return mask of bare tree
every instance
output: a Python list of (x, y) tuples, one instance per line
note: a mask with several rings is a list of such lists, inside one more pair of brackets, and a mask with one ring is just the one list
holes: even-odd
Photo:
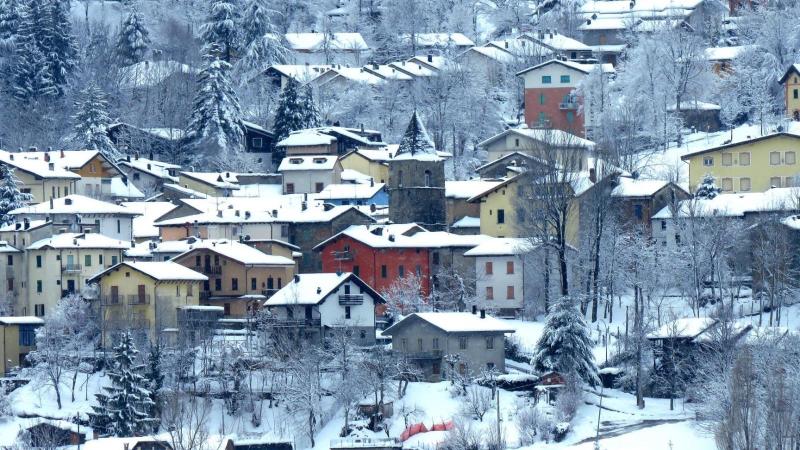
[(471, 418), (476, 418), (482, 422), (485, 415), (493, 406), (491, 391), (483, 386), (474, 385), (466, 388), (466, 394), (461, 399), (461, 413), (465, 416)]

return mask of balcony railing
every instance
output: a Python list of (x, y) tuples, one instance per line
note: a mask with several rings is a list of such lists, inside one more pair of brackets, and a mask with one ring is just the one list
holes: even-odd
[(129, 305), (147, 305), (151, 303), (151, 298), (149, 294), (144, 295), (127, 295), (127, 301)]
[(317, 327), (321, 326), (321, 319), (274, 319), (269, 323), (276, 327), (292, 328), (313, 327)]
[(222, 273), (222, 271), (221, 266), (217, 265), (212, 266), (208, 265), (203, 265), (201, 266), (196, 266), (195, 265), (194, 270), (201, 273), (208, 274), (218, 275)]
[(81, 272), (82, 268), (83, 267), (79, 264), (67, 264), (62, 267), (62, 271), (66, 273), (74, 273)]
[(441, 359), (444, 353), (440, 350), (432, 350), (425, 352), (412, 352), (406, 353), (406, 357), (410, 360), (432, 360)]
[(102, 305), (107, 306), (115, 306), (119, 305), (123, 303), (123, 297), (121, 296), (112, 296), (108, 295), (106, 296), (102, 296), (100, 299)]
[(568, 102), (563, 102), (559, 103), (559, 109), (564, 110), (574, 110), (578, 109), (578, 105), (577, 101), (566, 101)]
[(363, 294), (345, 294), (343, 295), (339, 295), (339, 304), (348, 306), (353, 305), (359, 305), (363, 304), (364, 298)]

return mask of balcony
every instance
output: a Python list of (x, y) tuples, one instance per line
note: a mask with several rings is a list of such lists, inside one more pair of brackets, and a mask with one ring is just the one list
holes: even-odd
[(315, 327), (321, 327), (321, 319), (282, 319), (278, 318), (271, 321), (270, 324), (275, 327), (284, 328), (292, 328)]
[(342, 295), (339, 295), (339, 304), (344, 306), (348, 306), (359, 305), (363, 304), (363, 294), (346, 294)]
[(67, 264), (63, 266), (62, 267), (62, 272), (67, 273), (80, 273), (82, 270), (82, 266), (79, 264)]
[(443, 354), (442, 350), (432, 350), (425, 352), (413, 352), (405, 354), (406, 358), (410, 360), (437, 360), (442, 358)]
[(149, 294), (145, 295), (127, 295), (127, 303), (130, 305), (149, 305), (151, 302), (151, 298)]
[(573, 99), (573, 100), (566, 101), (559, 103), (559, 109), (562, 110), (577, 110), (579, 105), (577, 101)]
[(346, 251), (335, 251), (333, 252), (333, 256), (335, 261), (352, 261), (354, 258), (354, 253), (348, 250), (344, 250)]
[(105, 306), (117, 306), (123, 303), (122, 297), (120, 296), (115, 296), (105, 295), (107, 296), (102, 296), (100, 299), (101, 304)]

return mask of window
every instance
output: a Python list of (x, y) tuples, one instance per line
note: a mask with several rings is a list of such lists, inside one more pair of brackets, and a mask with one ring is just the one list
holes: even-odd
[(515, 138), (515, 147), (519, 147), (520, 145), (519, 139), (517, 138)]
[(439, 338), (433, 338), (432, 343), (432, 347), (434, 350), (438, 350), (439, 348)]
[(118, 261), (118, 257), (116, 256), (112, 256), (111, 259), (111, 263), (112, 265), (116, 265)]
[(85, 255), (84, 260), (84, 265), (87, 267), (91, 267), (92, 265), (92, 260), (91, 255)]
[(35, 327), (30, 325), (21, 325), (19, 329), (19, 346), (33, 346), (35, 343)]
[(498, 209), (497, 214), (497, 223), (500, 224), (504, 224), (505, 222), (505, 218), (504, 209)]
[(402, 338), (401, 341), (401, 346), (403, 350), (407, 350), (407, 338)]
[(566, 114), (566, 119), (569, 124), (572, 124), (574, 121), (574, 113), (571, 111), (567, 111)]
[(220, 291), (222, 290), (222, 280), (218, 278), (216, 279), (215, 280), (215, 290)]
[(494, 337), (486, 337), (486, 349), (493, 349), (494, 347)]
[(642, 220), (643, 216), (643, 208), (641, 204), (635, 204), (634, 207), (634, 216), (635, 216), (637, 220)]
[(667, 224), (666, 220), (661, 220), (661, 230), (666, 230), (667, 228)]
[(99, 265), (103, 265), (103, 255), (101, 254), (99, 255), (98, 256), (98, 263)]
[(513, 300), (515, 297), (515, 291), (514, 286), (507, 286), (507, 296), (506, 296), (508, 300)]
[(424, 348), (423, 341), (423, 339), (422, 338), (418, 338), (418, 351), (422, 352)]
[(722, 156), (722, 165), (725, 166), (731, 166), (732, 164), (732, 154), (730, 153), (723, 153)]
[(224, 309), (224, 316), (229, 316), (231, 312), (231, 304), (229, 303), (224, 303), (223, 307)]
[(746, 177), (740, 179), (739, 184), (740, 182), (740, 191), (744, 191), (745, 192), (750, 191), (751, 187), (751, 183), (750, 178)]
[(714, 162), (713, 157), (709, 156), (707, 156), (703, 158), (703, 165), (706, 166), (713, 166), (714, 164)]
[(255, 278), (251, 278), (251, 290), (256, 290), (257, 288), (257, 279)]
[(508, 274), (514, 274), (514, 262), (512, 261), (507, 261), (506, 268), (507, 275)]
[(438, 265), (439, 263), (439, 252), (435, 251), (432, 254), (432, 264), (434, 265)]
[(349, 306), (345, 306), (345, 319), (351, 319), (351, 307)]
[(262, 148), (263, 144), (262, 138), (253, 138), (252, 141), (252, 147), (255, 148)]
[(14, 279), (12, 278), (7, 278), (7, 290), (9, 291), (13, 291), (14, 289)]
[(785, 180), (784, 187), (795, 187), (794, 184), (794, 178), (792, 177), (786, 177)]
[(318, 182), (316, 183), (315, 184), (315, 191), (316, 193), (320, 193), (324, 188), (324, 183)]
[(467, 338), (465, 337), (459, 337), (459, 347), (462, 351), (463, 350), (467, 349)]
[(43, 291), (43, 284), (42, 280), (37, 280), (36, 283), (36, 292), (38, 293), (42, 293)]
[(781, 162), (780, 152), (774, 151), (776, 152), (770, 152), (769, 158), (770, 160), (770, 165), (779, 165)]
[(403, 185), (403, 171), (401, 170), (399, 170), (397, 176), (397, 183), (399, 187), (402, 187)]
[(354, 265), (352, 271), (355, 276), (360, 276), (360, 268), (358, 265)]
[(748, 152), (741, 152), (743, 153), (739, 153), (739, 165), (744, 166), (749, 166), (750, 164), (750, 153)]
[(551, 84), (552, 80), (551, 76), (547, 75), (541, 77), (542, 84)]
[(232, 278), (231, 281), (231, 286), (233, 291), (238, 291), (239, 287), (238, 286), (238, 278)]
[(386, 265), (382, 265), (381, 268), (381, 277), (383, 278), (387, 278), (387, 267)]
[(493, 371), (495, 368), (495, 363), (491, 362), (487, 362), (486, 366), (488, 371)]
[(546, 101), (546, 97), (544, 93), (541, 93), (539, 97), (539, 104), (541, 105), (545, 105)]
[(35, 316), (38, 317), (43, 317), (45, 314), (45, 305), (43, 304), (37, 304), (34, 306)]
[(793, 97), (794, 99), (798, 99), (799, 93), (797, 88), (796, 88), (794, 89), (793, 90)]
[(493, 287), (489, 286), (487, 286), (486, 289), (486, 300), (493, 300)]
[(403, 265), (399, 265), (398, 268), (398, 276), (401, 278), (403, 278), (405, 274), (405, 270)]
[(793, 151), (787, 151), (784, 156), (785, 162), (784, 160), (785, 164), (790, 165), (794, 165), (796, 162), (796, 153)]
[(286, 189), (285, 189), (287, 194), (294, 194), (295, 190), (294, 185), (294, 183), (286, 183)]
[(679, 234), (675, 234), (675, 241), (677, 245), (680, 245), (681, 243), (681, 236)]
[(421, 265), (416, 265), (415, 268), (415, 273), (417, 277), (421, 277), (422, 273)]
[(492, 275), (493, 273), (493, 264), (491, 261), (487, 261), (486, 263), (485, 261), (485, 274), (488, 275)]
[(138, 172), (134, 172), (133, 175), (133, 180), (136, 181), (140, 179), (140, 174)]
[(430, 171), (429, 170), (425, 170), (424, 175), (424, 182), (426, 187), (428, 187), (432, 186), (432, 175)]
[(546, 124), (547, 120), (547, 117), (545, 113), (543, 112), (539, 112), (538, 119), (539, 124)]
[(773, 187), (780, 188), (781, 186), (781, 177), (771, 177), (770, 180), (770, 186)]
[(287, 225), (282, 225), (281, 228), (281, 237), (286, 238), (288, 238), (289, 234), (289, 226)]
[(121, 233), (121, 220), (117, 219), (119, 220), (116, 221), (117, 233)]
[(440, 363), (436, 362), (435, 361), (432, 365), (432, 374), (435, 375), (439, 375), (441, 371), (441, 368)]
[(733, 182), (732, 178), (722, 178), (721, 183), (721, 187), (723, 191), (732, 191), (733, 189)]
[(570, 75), (561, 75), (560, 78), (560, 83), (570, 83)]

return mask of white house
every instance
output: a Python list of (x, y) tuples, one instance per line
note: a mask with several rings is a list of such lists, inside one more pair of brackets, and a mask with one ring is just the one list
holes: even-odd
[(354, 340), (362, 345), (372, 344), (375, 340), (375, 306), (385, 302), (384, 298), (351, 272), (344, 273), (311, 273), (295, 275), (292, 281), (281, 289), (265, 302), (265, 306), (275, 315), (276, 325), (305, 332), (317, 339), (322, 339), (334, 329), (347, 329), (352, 331)]
[(521, 238), (496, 238), (487, 241), (466, 252), (465, 256), (474, 258), (475, 262), (476, 284), (476, 298), (481, 307), (494, 311), (501, 316), (517, 316), (524, 308), (525, 287), (524, 278), (525, 260), (522, 255), (530, 251), (532, 245), (529, 240)]
[(331, 64), (335, 63), (355, 65), (360, 65), (362, 57), (366, 55), (370, 48), (360, 33), (342, 32), (327, 33), (308, 32), (304, 33), (287, 33), (283, 36), (288, 46), (292, 51), (295, 64)]
[(310, 155), (308, 156), (291, 156), (284, 158), (279, 166), (278, 170), (283, 176), (284, 194), (302, 193), (320, 193), (328, 184), (340, 184), (342, 167), (336, 155)]

